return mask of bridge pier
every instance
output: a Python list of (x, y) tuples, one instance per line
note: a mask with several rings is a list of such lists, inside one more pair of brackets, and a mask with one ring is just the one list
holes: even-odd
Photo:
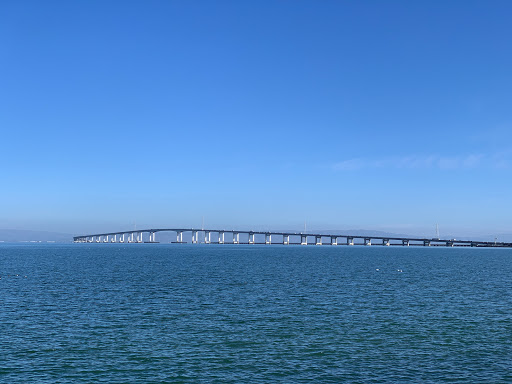
[(210, 244), (211, 242), (211, 233), (210, 231), (206, 231), (204, 232), (205, 238), (204, 240), (205, 244)]
[(354, 238), (352, 237), (347, 237), (347, 245), (352, 246), (354, 245)]
[(371, 238), (364, 238), (364, 243), (366, 246), (370, 246), (372, 245), (371, 240)]
[(409, 240), (402, 240), (402, 245), (405, 246), (410, 246), (410, 244)]
[(331, 245), (338, 245), (337, 241), (337, 237), (335, 236), (331, 236)]
[(290, 243), (290, 236), (288, 235), (283, 235), (283, 245), (289, 245)]
[(315, 245), (322, 245), (322, 236), (315, 236)]
[(219, 232), (218, 235), (218, 243), (220, 244), (224, 244), (225, 234), (224, 232)]
[(269, 233), (266, 233), (265, 236), (265, 244), (271, 244), (271, 236), (273, 236)]
[(251, 244), (255, 244), (255, 234), (251, 232), (249, 232), (248, 243)]
[(233, 232), (233, 244), (239, 244), (239, 233), (237, 233)]
[(193, 244), (197, 244), (198, 242), (199, 231), (192, 231), (192, 242)]
[(431, 244), (430, 240), (425, 240), (423, 243), (424, 246), (431, 246)]
[(382, 245), (385, 246), (390, 246), (390, 240), (388, 239), (383, 239), (382, 241)]
[(307, 235), (305, 235), (301, 234), (301, 245), (306, 245), (308, 244), (307, 239)]

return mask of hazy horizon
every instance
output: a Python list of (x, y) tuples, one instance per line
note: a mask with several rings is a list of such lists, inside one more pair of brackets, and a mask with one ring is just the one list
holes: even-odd
[[(0, 242), (10, 243), (15, 242), (72, 242), (73, 236), (82, 235), (89, 235), (105, 232), (127, 231), (135, 229), (144, 230), (153, 228), (147, 227), (143, 228), (140, 227), (136, 228), (128, 228), (114, 229), (110, 228), (104, 231), (100, 231), (77, 233), (54, 232), (44, 231), (0, 228)], [(343, 229), (329, 228), (308, 228), (306, 233), (336, 234), (351, 235), (358, 236), (362, 235), (377, 236), (413, 237), (418, 238), (437, 238), (437, 233), (419, 232), (398, 232), (360, 228), (347, 228)], [(512, 233), (484, 233), (440, 232), (438, 236), (442, 239), (449, 239), (456, 238), (462, 240), (489, 241), (512, 242)], [(258, 231), (289, 232), (304, 233), (304, 229), (277, 227), (273, 228), (265, 227), (241, 227), (233, 228), (205, 227), (204, 229), (218, 229), (247, 231), (252, 230)], [(158, 232), (156, 241), (166, 243), (175, 241), (177, 235), (173, 232)], [(192, 241), (190, 232), (186, 232), (182, 240), (191, 244)], [(202, 227), (194, 227), (199, 230)]]

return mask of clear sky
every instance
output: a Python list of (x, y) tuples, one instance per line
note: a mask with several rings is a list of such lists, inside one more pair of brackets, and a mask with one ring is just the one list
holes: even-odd
[(203, 215), (207, 226), (234, 228), (301, 229), (307, 219), (309, 229), (362, 228), (433, 235), (435, 223), (443, 230), (465, 234), (512, 232), (512, 48), (512, 1), (76, 1), (0, 1), (0, 228), (47, 230), (75, 233), (143, 227), (200, 226)]

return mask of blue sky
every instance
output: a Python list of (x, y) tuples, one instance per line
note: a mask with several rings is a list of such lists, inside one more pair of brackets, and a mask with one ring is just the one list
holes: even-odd
[(512, 232), (512, 142), (512, 52), (510, 48), (512, 2), (506, 1), (98, 1), (2, 1), (0, 7), (0, 134), (1, 150), (0, 227), (77, 233), (138, 227), (199, 226), (204, 215), (206, 227), (300, 229), (306, 219), (310, 228), (362, 228), (432, 235), (437, 222), (442, 231), (463, 234)]

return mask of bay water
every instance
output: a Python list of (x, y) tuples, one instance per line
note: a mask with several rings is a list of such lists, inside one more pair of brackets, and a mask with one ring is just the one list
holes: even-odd
[(271, 383), (275, 382), (378, 383), (512, 383), (512, 249), (388, 247), (143, 244), (91, 244), (47, 245), (1, 244), (0, 249), (0, 383)]

